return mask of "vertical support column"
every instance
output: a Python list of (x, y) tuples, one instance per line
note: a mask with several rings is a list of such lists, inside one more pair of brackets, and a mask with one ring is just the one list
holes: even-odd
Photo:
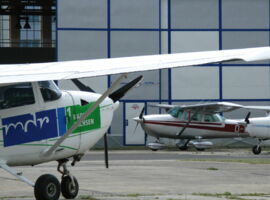
[[(171, 51), (171, 0), (168, 0), (168, 54), (169, 54), (173, 53)], [(168, 69), (168, 103), (171, 104), (172, 104), (172, 78), (171, 73), (172, 75), (172, 69)]]
[(11, 41), (10, 47), (19, 47), (20, 41), (20, 28), (17, 26), (20, 21), (19, 16), (13, 15), (11, 15), (10, 18), (10, 33), (9, 31), (10, 37), (10, 43)]
[[(52, 47), (52, 16), (50, 15), (44, 15), (42, 16), (41, 25), (41, 35), (42, 47)], [(46, 5), (47, 6), (43, 6), (43, 10), (49, 10), (51, 9), (50, 6)]]
[[(218, 10), (219, 16), (219, 50), (222, 50), (223, 49), (222, 44), (222, 0), (219, 0), (219, 6)], [(222, 101), (223, 99), (223, 68), (221, 63), (219, 63), (219, 101)]]

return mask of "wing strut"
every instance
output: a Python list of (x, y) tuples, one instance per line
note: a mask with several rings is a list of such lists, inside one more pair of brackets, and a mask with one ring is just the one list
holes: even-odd
[(33, 187), (34, 187), (34, 183), (25, 177), (23, 176), (21, 172), (18, 172), (14, 169), (10, 167), (4, 162), (0, 161), (0, 168), (2, 168), (3, 169), (17, 178), (22, 181)]
[(119, 85), (123, 78), (126, 78), (127, 74), (128, 73), (123, 73), (125, 74), (121, 74), (121, 76), (112, 84), (110, 88), (108, 88), (96, 102), (85, 112), (77, 122), (73, 124), (71, 128), (69, 128), (65, 134), (60, 138), (57, 140), (55, 144), (48, 149), (42, 154), (45, 156), (50, 156), (63, 141), (76, 129), (77, 129), (80, 124), (97, 108), (104, 99), (110, 95), (113, 90)]
[(180, 136), (182, 135), (182, 134), (188, 126), (193, 118), (194, 116), (198, 114), (198, 109), (195, 113), (194, 111), (194, 114), (192, 114), (187, 122), (183, 128), (175, 135)]

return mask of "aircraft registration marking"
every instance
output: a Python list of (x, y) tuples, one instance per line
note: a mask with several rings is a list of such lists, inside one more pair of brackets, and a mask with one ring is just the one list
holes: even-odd
[[(4, 147), (27, 143), (46, 139), (55, 138), (62, 135), (66, 133), (67, 129), (71, 127), (78, 119), (93, 103), (83, 106), (77, 105), (48, 110), (32, 113), (20, 115), (4, 118), (2, 120), (2, 128), (4, 144)], [(100, 110), (99, 106), (86, 120), (82, 122), (80, 126), (72, 133), (75, 134), (92, 130), (97, 129), (101, 127)]]

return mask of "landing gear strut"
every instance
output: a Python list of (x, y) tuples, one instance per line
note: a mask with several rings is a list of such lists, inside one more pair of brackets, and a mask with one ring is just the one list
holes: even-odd
[(190, 139), (187, 139), (185, 143), (182, 145), (179, 144), (179, 145), (176, 146), (181, 150), (184, 151), (188, 150), (188, 144), (190, 141)]

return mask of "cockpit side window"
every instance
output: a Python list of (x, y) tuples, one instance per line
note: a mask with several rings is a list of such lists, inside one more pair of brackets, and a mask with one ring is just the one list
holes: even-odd
[(192, 116), (192, 120), (190, 121), (199, 121), (199, 123), (202, 119), (202, 114), (200, 113), (191, 113), (190, 115)]
[(204, 117), (204, 121), (207, 122), (219, 122), (222, 120), (215, 114), (205, 114)]
[(62, 94), (60, 90), (53, 81), (42, 81), (38, 82), (39, 84), (40, 90), (43, 98), (45, 102), (52, 101), (56, 100), (60, 98)]
[(35, 103), (35, 100), (33, 91), (31, 83), (20, 83), (22, 84), (17, 84), (5, 86), (0, 87), (0, 109), (7, 109), (9, 108), (21, 106), (33, 104)]

